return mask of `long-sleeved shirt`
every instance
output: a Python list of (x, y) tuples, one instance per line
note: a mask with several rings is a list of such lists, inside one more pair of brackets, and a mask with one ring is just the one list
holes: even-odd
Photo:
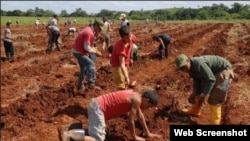
[(216, 80), (215, 75), (220, 72), (228, 68), (231, 68), (232, 66), (229, 61), (219, 56), (211, 55), (206, 55), (204, 56), (198, 57), (194, 57), (190, 59), (191, 63), (191, 69), (189, 73), (189, 74), (193, 79), (193, 87), (194, 89), (198, 89), (201, 82), (204, 82), (205, 87), (203, 88), (202, 93), (205, 94), (210, 94), (216, 82)]

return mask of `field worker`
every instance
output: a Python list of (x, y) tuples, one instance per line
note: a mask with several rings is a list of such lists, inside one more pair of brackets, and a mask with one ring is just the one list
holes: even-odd
[(14, 50), (13, 41), (14, 39), (12, 38), (11, 29), (11, 22), (7, 22), (6, 25), (6, 27), (4, 31), (3, 39), (5, 51), (6, 56), (7, 60), (9, 60), (11, 62), (15, 61), (14, 60)]
[(95, 85), (96, 72), (96, 68), (95, 63), (90, 57), (90, 54), (93, 53), (100, 56), (102, 55), (100, 51), (97, 50), (94, 46), (95, 34), (97, 34), (101, 32), (102, 31), (103, 23), (100, 21), (95, 21), (93, 24), (93, 30), (92, 28), (88, 26), (78, 33), (78, 34), (73, 45), (72, 52), (75, 57), (78, 61), (80, 68), (80, 72), (76, 89), (75, 91), (81, 92), (85, 90), (83, 83), (85, 72), (86, 71), (87, 72), (88, 82), (88, 87), (91, 89), (95, 89), (100, 90), (101, 88)]
[(50, 41), (49, 44), (48, 53), (51, 53), (53, 50), (54, 45), (56, 45), (58, 51), (59, 51), (61, 50), (59, 46), (59, 42), (58, 40), (60, 36), (60, 29), (57, 27), (59, 26), (53, 25), (46, 27), (48, 28), (50, 33), (49, 32), (50, 36), (50, 40), (49, 38)]
[(149, 25), (149, 20), (148, 17), (145, 21), (146, 24)]
[(137, 38), (134, 34), (130, 34), (130, 38), (133, 44), (132, 53), (132, 59), (133, 61), (137, 61), (138, 59), (138, 46), (136, 45), (137, 39)]
[(145, 118), (142, 112), (142, 108), (144, 110), (152, 107), (156, 107), (158, 103), (158, 95), (156, 91), (152, 90), (147, 90), (142, 93), (139, 93), (133, 90), (129, 89), (129, 90), (116, 91), (91, 99), (88, 106), (88, 118), (89, 122), (88, 133), (91, 136), (87, 136), (86, 135), (85, 141), (105, 141), (106, 131), (105, 133), (106, 124), (105, 122), (111, 119), (117, 118), (124, 114), (128, 114), (128, 125), (131, 135), (132, 133), (133, 140), (140, 141), (146, 141), (143, 137), (136, 135), (135, 128), (135, 120), (138, 119), (143, 128), (146, 137), (154, 138), (161, 138), (161, 135), (151, 133), (148, 128), (146, 123)]
[(74, 27), (70, 27), (70, 29), (69, 27), (66, 35), (65, 33), (65, 36), (69, 36), (71, 32), (73, 34), (74, 34), (78, 32), (78, 31), (79, 30)]
[(118, 90), (123, 90), (127, 88), (130, 84), (130, 80), (128, 70), (129, 65), (132, 65), (133, 61), (132, 57), (132, 53), (133, 43), (130, 36), (131, 36), (130, 30), (129, 26), (122, 26), (119, 30), (119, 32), (121, 39), (118, 40), (114, 46), (110, 59), (110, 62), (112, 66), (112, 70), (114, 79), (114, 81)]
[(103, 18), (104, 28), (102, 29), (105, 29), (101, 32), (104, 34), (104, 39), (103, 46), (102, 47), (104, 53), (110, 45), (110, 30), (111, 32), (110, 26), (110, 22), (109, 24), (108, 19), (105, 15)]
[(47, 25), (49, 26), (52, 25), (58, 25), (59, 20), (59, 16), (56, 14), (54, 15), (53, 16), (50, 20), (49, 20)]
[(37, 19), (36, 18), (35, 23), (36, 28), (38, 28), (40, 23), (39, 19)]
[(120, 14), (120, 15), (119, 19), (123, 21), (121, 21), (121, 26), (130, 26), (130, 24), (126, 17), (126, 15), (127, 14), (124, 13)]
[(168, 58), (169, 56), (169, 48), (168, 46), (171, 40), (171, 37), (167, 34), (162, 34), (158, 35), (154, 35), (153, 37), (153, 41), (155, 41), (159, 43), (158, 49), (159, 55), (159, 59), (161, 60), (165, 58)]
[(48, 36), (49, 36), (48, 43), (48, 47), (50, 45), (50, 41), (51, 37), (50, 33), (52, 32), (50, 32), (51, 30), (47, 27), (52, 26), (58, 26), (58, 24), (59, 18), (57, 14), (55, 14), (48, 22), (46, 27)]
[(19, 18), (17, 18), (16, 20), (16, 24), (18, 27), (19, 23)]
[(208, 103), (210, 107), (210, 124), (219, 125), (221, 121), (221, 105), (226, 101), (228, 89), (233, 77), (234, 77), (234, 73), (232, 69), (232, 66), (229, 61), (219, 56), (211, 55), (206, 55), (198, 57), (193, 57), (189, 59), (186, 55), (182, 54), (177, 57), (175, 61), (177, 68), (183, 71), (188, 73), (193, 79), (193, 91), (188, 100), (193, 106), (189, 109), (181, 109), (184, 113), (195, 116), (199, 116), (200, 114), (201, 108), (205, 98), (208, 97)]
[(90, 18), (89, 22), (89, 26), (92, 27), (93, 27), (93, 22)]

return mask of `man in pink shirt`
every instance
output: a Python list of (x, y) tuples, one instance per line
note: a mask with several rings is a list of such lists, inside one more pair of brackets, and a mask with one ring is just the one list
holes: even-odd
[(157, 106), (158, 102), (158, 96), (157, 92), (153, 90), (149, 90), (145, 91), (141, 94), (131, 89), (127, 90), (123, 90), (113, 92), (91, 99), (88, 106), (88, 117), (89, 121), (88, 134), (91, 136), (85, 136), (85, 141), (105, 141), (106, 132), (105, 131), (106, 125), (105, 121), (116, 118), (120, 116), (128, 113), (128, 128), (130, 131), (134, 140), (139, 141), (146, 141), (143, 137), (136, 135), (135, 130), (135, 124), (134, 122), (137, 118), (142, 125), (144, 132), (146, 136), (151, 138), (155, 137), (157, 138), (161, 138), (161, 135), (151, 133), (148, 128), (146, 123), (145, 118), (142, 112), (142, 109), (146, 109)]
[(121, 39), (117, 41), (117, 42), (114, 46), (110, 59), (110, 62), (112, 66), (112, 71), (114, 79), (114, 81), (118, 90), (123, 90), (127, 88), (127, 87), (130, 83), (129, 75), (127, 67), (133, 63), (132, 53), (133, 51), (133, 42), (131, 38), (131, 35), (129, 26), (122, 26), (119, 30), (119, 32)]
[(96, 35), (102, 31), (103, 23), (99, 21), (95, 21), (93, 25), (93, 29), (90, 27), (89, 26), (83, 29), (77, 36), (73, 45), (72, 52), (78, 61), (80, 68), (80, 72), (78, 81), (76, 89), (78, 90), (76, 91), (84, 91), (85, 88), (83, 84), (84, 76), (86, 72), (88, 79), (88, 87), (92, 89), (96, 89), (100, 90), (101, 88), (95, 85), (96, 71), (95, 61), (94, 61), (90, 58), (90, 54), (93, 55), (97, 55), (101, 56), (102, 55), (100, 51), (99, 51), (94, 47), (94, 43), (95, 35)]

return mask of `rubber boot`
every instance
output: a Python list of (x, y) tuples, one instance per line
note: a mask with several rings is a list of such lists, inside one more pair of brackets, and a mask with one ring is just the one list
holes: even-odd
[(6, 60), (8, 60), (9, 61), (11, 57), (11, 56), (8, 52), (6, 55)]
[(9, 60), (10, 62), (14, 62), (14, 56), (10, 56)]
[(60, 51), (61, 51), (61, 49), (58, 44), (57, 42), (56, 44), (57, 50)]
[(221, 119), (221, 105), (210, 105), (210, 124), (215, 125), (220, 125)]
[(182, 109), (182, 112), (186, 114), (198, 117), (201, 115), (201, 109), (202, 105), (198, 104), (192, 104), (192, 107), (189, 109), (185, 109), (187, 108)]

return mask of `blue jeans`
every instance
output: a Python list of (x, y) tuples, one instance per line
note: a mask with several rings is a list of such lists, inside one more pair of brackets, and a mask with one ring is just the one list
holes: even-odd
[(80, 90), (80, 89), (83, 85), (83, 79), (84, 81), (85, 74), (87, 74), (88, 80), (88, 84), (89, 86), (94, 85), (95, 85), (96, 71), (95, 63), (89, 56), (83, 55), (79, 53), (73, 53), (73, 54), (76, 58), (80, 67), (80, 72), (77, 85), (77, 89)]
[(97, 57), (95, 53), (90, 53), (90, 56), (89, 56), (92, 61), (96, 63)]

